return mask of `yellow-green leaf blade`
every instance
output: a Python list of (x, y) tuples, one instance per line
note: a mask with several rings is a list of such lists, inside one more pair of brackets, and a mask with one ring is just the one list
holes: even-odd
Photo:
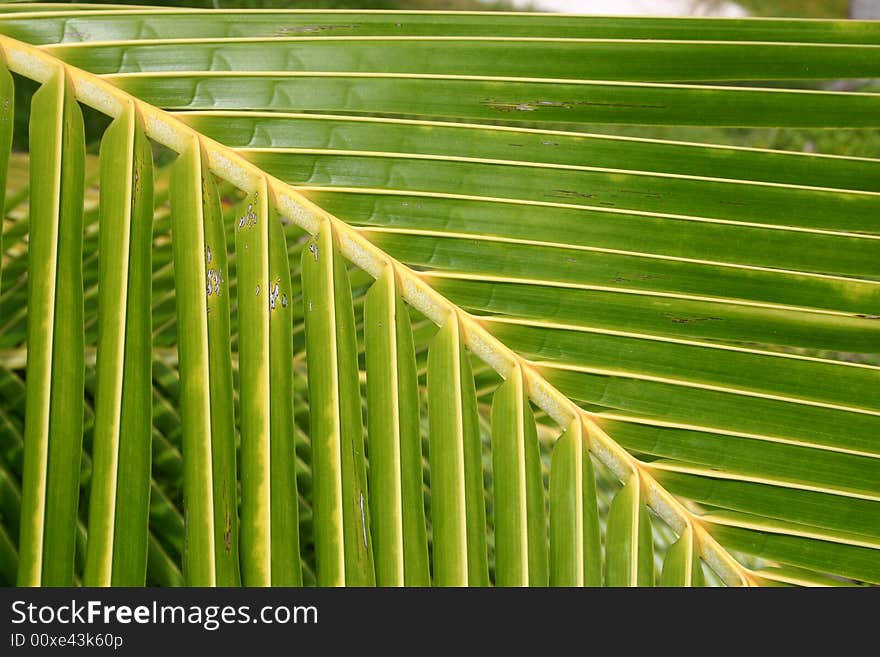
[(523, 389), (521, 370), (517, 367), (495, 393), (492, 408), (492, 451), (495, 519), (495, 584), (501, 586), (546, 586), (548, 581), (548, 566), (546, 520), (540, 458), (534, 417)]
[(243, 583), (247, 586), (268, 586), (272, 582), (271, 529), (271, 438), (269, 396), (270, 386), (268, 288), (269, 264), (268, 207), (264, 185), (249, 196), (246, 214), (237, 220), (235, 236), (238, 281), (239, 363), (241, 419), (242, 499), (241, 524), (241, 552)]
[(401, 471), (403, 503), (404, 579), (406, 585), (430, 586), (431, 580), (423, 489), (423, 460), (419, 404), (419, 381), (416, 367), (414, 337), (408, 311), (398, 293), (395, 298), (395, 315), (397, 342), (397, 366), (399, 394), (401, 449)]
[(467, 356), (462, 345), (458, 323), (453, 319), (442, 327), (429, 348), (428, 359), (428, 396), (430, 439), (430, 461), (432, 488), (432, 507), (435, 584), (442, 586), (478, 586), (489, 584), (485, 535), (485, 510), (483, 498), (480, 438), (474, 382)]
[(375, 583), (371, 542), (369, 536), (369, 503), (367, 492), (356, 341), (351, 290), (345, 263), (338, 251), (331, 225), (325, 222), (302, 255), (303, 296), (309, 381), (310, 419), (315, 487), (315, 539), (319, 585), (371, 585)]
[(639, 477), (633, 474), (613, 499), (608, 514), (606, 532), (606, 584), (613, 587), (628, 586), (653, 586), (653, 539), (650, 519), (639, 486)]
[(365, 333), (370, 460), (370, 476), (372, 532), (378, 586), (430, 585), (430, 577), (422, 484), (421, 444), (419, 427), (418, 386), (412, 331), (407, 310), (396, 289), (393, 272), (387, 268), (367, 293), (365, 305)]
[(602, 586), (601, 539), (595, 479), (592, 462), (584, 444), (581, 422), (576, 419), (556, 442), (553, 451), (550, 475), (550, 585), (555, 586)]
[(541, 453), (534, 416), (527, 397), (523, 394), (525, 438), (525, 454), (526, 500), (528, 515), (528, 532), (529, 548), (528, 553), (530, 586), (547, 586), (549, 582), (549, 554), (547, 504), (542, 471)]
[(704, 585), (702, 569), (692, 530), (690, 525), (686, 525), (680, 537), (669, 547), (663, 563), (662, 571), (660, 577), (660, 586), (667, 587), (699, 587)]
[(59, 68), (34, 96), (31, 115), (31, 204), (28, 293), (28, 373), (22, 517), (18, 581), (20, 585), (71, 585), (73, 581), (83, 417), (84, 348), (82, 262), (82, 221), (84, 166), (84, 143), (82, 115), (64, 70)]
[(271, 548), (272, 552), (271, 583), (276, 586), (302, 586), (302, 577), (298, 523), (298, 500), (293, 458), (295, 453), (293, 364), (292, 317), (292, 286), (285, 238), (280, 219), (276, 214), (269, 214), (269, 282), (265, 300), (269, 311), (270, 403)]
[(212, 586), (217, 583), (212, 470), (210, 372), (207, 319), (205, 256), (201, 158), (197, 142), (193, 142), (177, 159), (172, 166), (171, 183), (172, 226), (179, 341), (180, 403), (183, 435), (185, 528), (184, 577), (189, 585)]
[[(335, 307), (332, 296), (333, 284), (333, 267), (332, 238), (328, 228), (315, 236), (308, 249), (303, 251), (301, 261), (306, 347), (309, 375), (308, 380), (313, 483), (314, 535), (317, 569), (317, 585), (322, 586), (341, 586), (345, 584), (345, 566), (342, 494), (342, 469), (340, 452), (337, 369), (334, 360), (336, 356)], [(318, 376), (317, 371), (323, 371), (324, 375)]]
[(234, 422), (229, 299), (230, 295), (226, 234), (218, 191), (213, 177), (209, 172), (205, 155), (201, 152), (201, 191), (204, 244), (206, 311), (209, 377), (211, 444), (210, 457), (213, 503), (213, 539), (215, 547), (215, 562), (216, 582), (218, 586), (238, 586), (241, 580), (239, 569), (238, 492), (237, 488)]
[(152, 154), (134, 107), (130, 104), (105, 132), (101, 152), (101, 205), (97, 383), (94, 436), (92, 449), (93, 469), (89, 509), (89, 534), (84, 583), (91, 586), (144, 586), (148, 549), (148, 519), (151, 461), (151, 280), (152, 219), (153, 211)]

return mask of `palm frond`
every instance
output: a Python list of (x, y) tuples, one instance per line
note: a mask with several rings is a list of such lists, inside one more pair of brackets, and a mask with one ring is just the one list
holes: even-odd
[[(20, 187), (7, 193), (0, 328), (5, 374), (2, 445), (10, 493), (4, 493), (4, 571), (29, 584), (67, 583), (83, 571), (87, 583), (132, 583), (134, 570), (159, 583), (186, 583), (227, 584), (244, 584), (428, 584), (449, 584), (700, 585), (718, 578), (727, 584), (880, 582), (880, 409), (876, 393), (880, 379), (880, 160), (588, 134), (588, 124), (880, 128), (880, 94), (827, 90), (822, 80), (877, 76), (880, 24), (864, 22), (598, 18), (479, 13), (222, 11), (17, 5), (0, 14), (0, 43), (10, 70), (41, 83), (31, 114), (30, 205), (22, 212)], [(100, 238), (83, 195), (87, 159), (76, 99), (114, 118), (102, 151)], [(150, 192), (162, 198), (162, 170), (149, 185), (144, 136), (179, 154), (171, 170), (171, 213), (156, 207), (151, 261), (144, 251)], [(79, 424), (84, 407), (91, 496), (86, 569), (76, 564)], [(153, 426), (145, 407), (148, 279), (152, 278)], [(98, 382), (88, 384), (83, 325), (88, 346), (97, 343)], [(115, 483), (121, 475), (140, 483), (123, 496)], [(148, 436), (152, 436), (152, 481), (144, 477)], [(139, 537), (120, 553), (117, 532)], [(18, 372), (27, 346), (27, 387)], [(142, 509), (120, 522), (124, 504)], [(241, 484), (239, 545), (236, 478)], [(142, 511), (150, 494), (149, 534)], [(126, 174), (109, 185), (111, 167)]]

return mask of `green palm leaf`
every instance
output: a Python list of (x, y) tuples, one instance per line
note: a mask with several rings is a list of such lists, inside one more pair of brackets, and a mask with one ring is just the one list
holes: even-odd
[[(589, 134), (590, 124), (880, 128), (880, 94), (827, 90), (821, 80), (877, 76), (880, 24), (868, 22), (604, 18), (480, 13), (262, 12), (16, 5), (0, 12), (0, 42), (10, 71), (41, 83), (31, 112), (30, 185), (10, 160), (4, 221), (0, 328), (2, 473), (0, 575), (26, 584), (84, 583), (402, 585), (699, 585), (880, 583), (880, 405), (876, 392), (880, 379), (880, 160)], [(76, 99), (114, 118), (101, 153), (101, 228), (88, 186), (92, 181)], [(147, 176), (143, 135), (178, 154), (174, 164)], [(144, 228), (152, 192), (156, 199), (151, 263)], [(124, 190), (108, 190), (111, 168), (126, 171)], [(151, 295), (153, 367), (146, 359)], [(151, 427), (144, 394), (152, 370)], [(161, 206), (171, 177), (171, 212)], [(139, 484), (120, 492), (119, 476)]]

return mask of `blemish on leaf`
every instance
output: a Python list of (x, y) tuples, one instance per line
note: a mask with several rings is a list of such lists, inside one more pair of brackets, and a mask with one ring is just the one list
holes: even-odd
[(684, 317), (669, 315), (665, 315), (670, 318), (673, 323), (682, 324), (705, 321), (723, 321), (723, 318), (711, 316), (712, 317)]
[(208, 296), (214, 295), (217, 296), (221, 296), (222, 270), (212, 268), (207, 271), (206, 292)]
[(292, 33), (314, 33), (318, 32), (342, 29), (356, 29), (360, 26), (353, 24), (330, 24), (326, 25), (312, 25), (284, 26), (279, 28), (275, 33), (279, 36), (283, 36)]
[(584, 199), (594, 198), (595, 194), (584, 193), (571, 190), (557, 189), (553, 189), (551, 194), (545, 194), (549, 197), (568, 198), (586, 198)]
[[(247, 211), (243, 217), (241, 217), (238, 225), (240, 229), (256, 226), (258, 222), (258, 218), (253, 208), (253, 202), (247, 205)], [(256, 200), (256, 192), (255, 194), (255, 202)]]
[(270, 310), (275, 310), (276, 305), (276, 301), (280, 295), (280, 278), (277, 278), (270, 290), (270, 294), (269, 299)]
[(309, 246), (309, 251), (313, 254), (315, 262), (319, 261), (318, 260), (318, 248), (317, 244), (313, 243), (312, 242)]

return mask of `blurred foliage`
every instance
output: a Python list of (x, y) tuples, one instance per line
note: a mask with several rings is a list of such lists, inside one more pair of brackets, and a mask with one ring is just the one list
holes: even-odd
[(796, 18), (847, 18), (849, 14), (849, 0), (736, 0), (738, 4), (742, 6), (753, 16)]

